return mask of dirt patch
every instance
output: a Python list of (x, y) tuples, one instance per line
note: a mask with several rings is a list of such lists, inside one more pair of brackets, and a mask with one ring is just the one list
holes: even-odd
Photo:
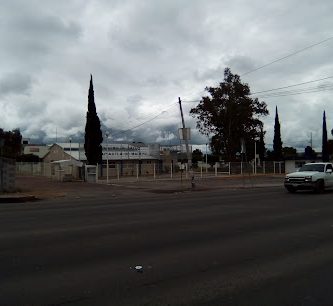
[(16, 187), (22, 193), (32, 195), (39, 199), (54, 199), (63, 197), (76, 198), (93, 197), (99, 195), (117, 196), (123, 194), (127, 196), (130, 194), (136, 194), (139, 192), (145, 191), (145, 188), (141, 186), (128, 186), (98, 183), (98, 184), (81, 181), (63, 182), (56, 181), (45, 177), (22, 177), (16, 177)]
[(189, 192), (205, 191), (224, 188), (228, 189), (241, 188), (250, 188), (270, 186), (281, 186), (282, 177), (274, 176), (260, 176), (251, 178), (251, 180), (247, 180), (242, 177), (230, 177), (202, 179), (196, 181), (195, 187), (191, 189), (191, 180), (181, 182), (177, 180), (138, 181), (136, 182), (123, 180), (106, 184), (106, 181), (96, 184), (92, 183), (87, 183), (82, 181), (64, 182), (55, 181), (49, 178), (43, 177), (22, 177), (18, 176), (16, 179), (16, 187), (20, 192), (28, 195), (32, 195), (40, 199), (51, 199), (65, 197), (77, 198), (101, 195), (110, 196), (122, 196), (126, 197), (131, 196), (139, 196), (145, 194), (171, 194)]
[(20, 193), (28, 194), (34, 196), (39, 199), (55, 198), (64, 197), (69, 194), (77, 190), (80, 190), (80, 186), (84, 183), (82, 182), (62, 182), (54, 181), (48, 178), (42, 177), (16, 177), (16, 186)]

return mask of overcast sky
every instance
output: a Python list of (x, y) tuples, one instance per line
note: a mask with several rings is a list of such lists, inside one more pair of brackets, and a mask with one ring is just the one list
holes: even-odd
[[(333, 36), (333, 2), (329, 0), (308, 1), (290, 0), (269, 1), (261, 0), (167, 0), (56, 0), (2, 0), (0, 4), (0, 35), (1, 39), (0, 58), (0, 127), (7, 129), (20, 128), (24, 137), (35, 138), (48, 142), (55, 141), (55, 137), (74, 137), (84, 132), (90, 74), (93, 75), (96, 108), (104, 129), (110, 130), (113, 140), (120, 140), (177, 143), (176, 132), (181, 123), (180, 114), (177, 103), (178, 97), (182, 97), (186, 124), (192, 128), (193, 143), (206, 143), (208, 138), (199, 135), (195, 128), (195, 121), (189, 115), (189, 110), (197, 104), (184, 101), (200, 100), (206, 86), (213, 86), (222, 81), (224, 68), (230, 66), (232, 73), (241, 75), (242, 81), (248, 83), (253, 93), (333, 76), (333, 39), (325, 40)], [(270, 115), (263, 119), (267, 133), (265, 140), (268, 147), (272, 144), (274, 126), (275, 106), (278, 107), (284, 146), (304, 147), (309, 144), (311, 133), (314, 147), (321, 147), (322, 112), (326, 109), (328, 130), (333, 129), (333, 77), (324, 80), (286, 89), (287, 93), (261, 98), (267, 103)], [(248, 74), (246, 72), (303, 49), (318, 42), (322, 42), (295, 55)], [(146, 123), (135, 130), (130, 128)], [(119, 131), (132, 129), (124, 134)]]

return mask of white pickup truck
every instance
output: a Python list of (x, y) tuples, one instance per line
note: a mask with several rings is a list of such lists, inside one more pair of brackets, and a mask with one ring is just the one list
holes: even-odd
[(312, 190), (318, 193), (322, 192), (328, 188), (333, 188), (333, 167), (332, 163), (326, 163), (308, 163), (304, 165), (296, 172), (290, 173), (285, 176), (284, 186), (289, 192), (293, 193), (299, 190)]

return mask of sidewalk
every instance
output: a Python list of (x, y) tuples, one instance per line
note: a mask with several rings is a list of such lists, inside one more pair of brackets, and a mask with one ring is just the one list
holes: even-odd
[(204, 191), (222, 189), (261, 188), (283, 186), (283, 179), (284, 175), (268, 175), (246, 176), (236, 175), (228, 176), (214, 176), (205, 178), (195, 177), (193, 189), (190, 179), (171, 178), (166, 176), (154, 179), (153, 177), (140, 177), (138, 181), (136, 177), (128, 177), (119, 179), (111, 178), (108, 185), (106, 180), (99, 180), (98, 183), (88, 183), (80, 181), (68, 182), (62, 182), (56, 181), (43, 177), (23, 177), (17, 176), (16, 183), (17, 193), (0, 194), (0, 203), (22, 202), (31, 201), (39, 199), (52, 199), (64, 197), (80, 198), (85, 197), (89, 197), (103, 194), (109, 196), (138, 196), (151, 193), (172, 193), (188, 191)]

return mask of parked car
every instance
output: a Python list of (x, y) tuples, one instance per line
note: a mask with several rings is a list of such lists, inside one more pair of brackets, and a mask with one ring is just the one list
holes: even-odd
[(322, 192), (328, 188), (333, 188), (333, 167), (332, 163), (307, 163), (300, 168), (297, 172), (290, 173), (285, 176), (284, 186), (289, 192), (293, 193), (299, 190), (312, 190), (318, 193)]

